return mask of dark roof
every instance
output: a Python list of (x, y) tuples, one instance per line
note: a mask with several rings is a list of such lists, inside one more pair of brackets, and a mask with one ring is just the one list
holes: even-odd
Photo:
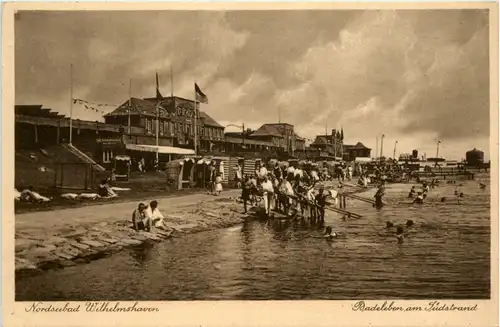
[[(131, 115), (135, 115), (139, 114), (146, 115), (152, 115), (156, 116), (156, 103), (153, 101), (143, 99), (135, 98), (131, 98), (130, 100), (128, 99), (116, 109), (110, 113), (104, 115), (104, 117), (111, 116), (115, 116), (128, 115), (129, 105), (131, 108)], [(160, 115), (161, 117), (162, 110), (160, 110)]]
[(269, 124), (264, 124), (251, 135), (254, 136), (272, 136), (283, 137), (282, 132), (281, 134), (279, 130), (276, 126)]
[[(178, 97), (165, 97), (160, 102), (160, 117), (171, 116), (173, 120), (175, 120), (175, 116), (176, 106), (187, 107), (194, 109), (194, 101)], [(143, 99), (135, 98), (130, 98), (130, 104), (132, 109), (131, 112), (132, 115), (139, 115), (156, 117), (156, 98), (147, 98)], [(222, 128), (224, 127), (214, 120), (214, 119), (204, 112), (199, 111), (199, 119), (203, 125)], [(105, 117), (115, 116), (128, 115), (129, 105), (129, 99), (112, 112), (105, 115)]]
[(359, 142), (358, 141), (356, 145), (344, 145), (345, 148), (350, 149), (360, 149), (360, 150), (362, 149), (371, 150), (370, 148), (366, 147), (363, 143)]
[(286, 123), (266, 123), (268, 124), (264, 124), (251, 135), (254, 136), (271, 136), (284, 137), (284, 127), (285, 125), (293, 128), (293, 125)]
[(62, 115), (57, 112), (52, 112), (51, 109), (45, 108), (44, 109), (42, 105), (15, 105), (15, 114), (19, 115), (30, 116), (40, 117), (51, 118), (62, 118), (66, 115)]
[(201, 111), (199, 113), (199, 117), (202, 121), (203, 125), (214, 127), (224, 128), (223, 126), (218, 123), (211, 117), (206, 113)]
[(330, 144), (329, 139), (330, 141), (329, 136), (317, 135), (313, 143), (311, 144)]

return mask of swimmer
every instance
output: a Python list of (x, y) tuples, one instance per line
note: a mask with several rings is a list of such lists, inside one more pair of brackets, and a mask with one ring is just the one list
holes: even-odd
[(404, 241), (403, 228), (399, 226), (400, 227), (397, 227), (396, 237), (397, 239), (398, 244), (402, 244)]
[(412, 186), (412, 187), (409, 193), (408, 198), (413, 198), (414, 194), (415, 196), (416, 191), (415, 186)]
[(481, 189), (485, 189), (486, 187), (487, 186), (483, 183), (479, 183), (479, 185)]
[(445, 197), (441, 197), (440, 201), (444, 203), (446, 200), (446, 198)]
[(421, 193), (423, 192), (418, 192), (418, 195), (413, 202), (413, 204), (423, 204), (424, 198), (424, 194)]
[(386, 228), (389, 229), (394, 227), (394, 224), (392, 222), (388, 221), (386, 223)]
[(461, 198), (463, 198), (464, 197), (464, 193), (462, 192), (460, 192), (458, 196)]
[(406, 224), (406, 228), (407, 226), (408, 228), (413, 226), (414, 224), (413, 220), (407, 220)]
[(325, 233), (324, 238), (328, 240), (333, 240), (333, 239), (338, 237), (339, 236), (335, 231), (334, 233), (331, 226), (327, 226), (325, 229)]

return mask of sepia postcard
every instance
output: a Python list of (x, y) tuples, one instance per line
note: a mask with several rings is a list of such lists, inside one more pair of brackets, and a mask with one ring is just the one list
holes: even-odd
[(34, 3), (3, 3), (2, 20), (2, 316), (6, 326), (498, 326), (498, 4), (493, 2), (403, 3)]

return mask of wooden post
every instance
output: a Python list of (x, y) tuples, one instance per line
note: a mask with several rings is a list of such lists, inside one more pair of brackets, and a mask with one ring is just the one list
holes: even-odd
[(60, 120), (58, 120), (57, 131), (57, 135), (56, 144), (59, 144), (60, 142)]
[(38, 128), (37, 124), (34, 124), (34, 132), (35, 142), (37, 145), (38, 141), (38, 130), (37, 126)]
[(346, 196), (343, 196), (343, 208), (346, 209)]
[(61, 163), (61, 177), (60, 186), (62, 189), (63, 185), (63, 181), (64, 169), (64, 164)]
[(84, 182), (84, 187), (86, 191), (88, 188), (87, 178), (88, 176), (88, 166), (92, 164), (87, 165), (83, 166), (85, 167)]
[(57, 168), (54, 173), (54, 188), (57, 188)]

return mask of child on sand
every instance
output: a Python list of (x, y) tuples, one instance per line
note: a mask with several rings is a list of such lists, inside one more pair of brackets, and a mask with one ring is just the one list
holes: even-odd
[(223, 189), (222, 184), (222, 178), (220, 173), (217, 173), (215, 180), (215, 189), (216, 195), (220, 195)]

